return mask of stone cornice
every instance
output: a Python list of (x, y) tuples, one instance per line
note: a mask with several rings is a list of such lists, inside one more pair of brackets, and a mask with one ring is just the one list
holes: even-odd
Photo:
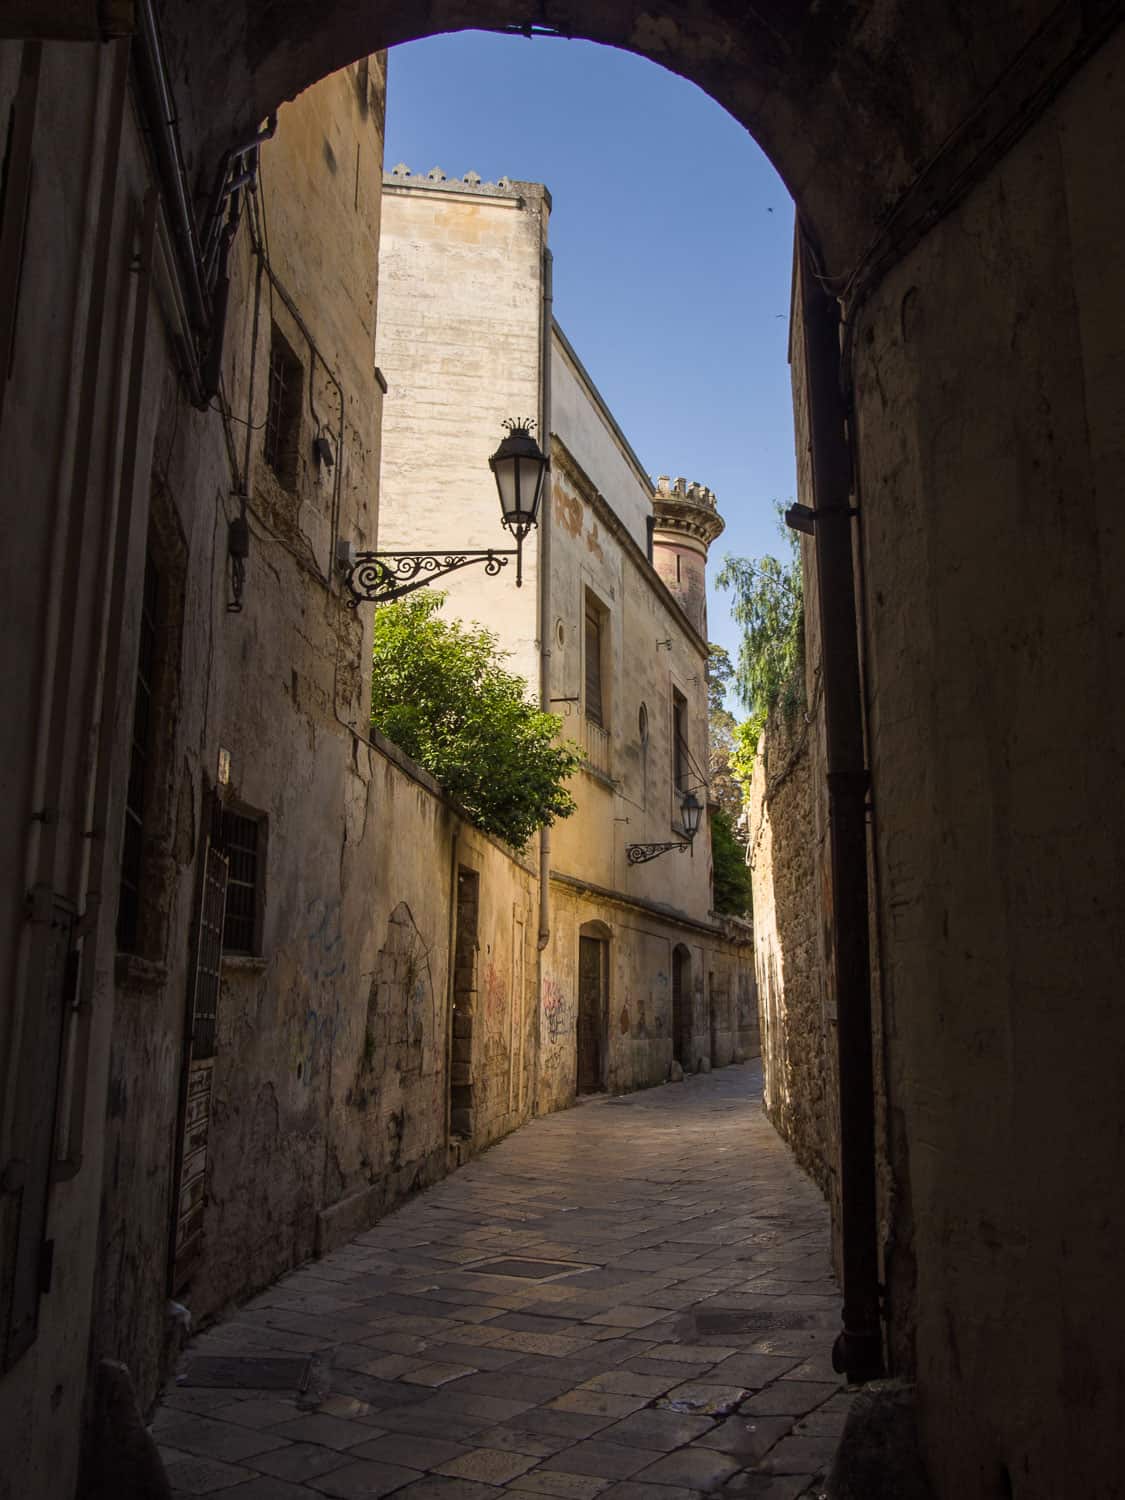
[(665, 904), (607, 888), (553, 869), (549, 872), (551, 883), (566, 888), (592, 900), (646, 913), (672, 925), (706, 934), (710, 937), (739, 947), (748, 946), (753, 942), (752, 928), (746, 923), (744, 931), (732, 931), (726, 925), (727, 919), (717, 914), (709, 914), (712, 919), (708, 921), (688, 914)]

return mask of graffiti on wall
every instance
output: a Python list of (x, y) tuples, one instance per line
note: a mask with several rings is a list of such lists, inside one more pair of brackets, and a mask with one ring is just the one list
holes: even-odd
[(507, 1008), (507, 987), (503, 977), (493, 961), (489, 959), (484, 973), (483, 988), (484, 1013), (489, 1031), (498, 1031), (502, 1028)]
[(328, 901), (318, 896), (309, 902), (306, 912), (307, 948), (307, 973), (311, 979), (327, 979), (344, 975), (347, 969), (341, 925), (341, 908), (339, 899)]
[(570, 1030), (571, 1022), (570, 1007), (565, 994), (557, 980), (547, 974), (542, 981), (542, 1008), (545, 1031), (550, 1041), (555, 1044)]
[(290, 1048), (290, 1065), (298, 1081), (306, 1087), (310, 1086), (331, 1054), (336, 1034), (336, 1015), (322, 1014), (310, 1007), (306, 1012), (303, 1022), (295, 1026)]

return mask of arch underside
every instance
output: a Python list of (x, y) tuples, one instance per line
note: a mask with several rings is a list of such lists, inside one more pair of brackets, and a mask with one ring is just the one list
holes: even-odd
[(429, 35), (465, 29), (508, 30), (530, 24), (636, 52), (697, 83), (744, 125), (770, 157), (792, 194), (833, 278), (845, 280), (894, 206), (953, 131), (960, 127), (1052, 12), (1048, 0), (997, 0), (985, 7), (963, 7), (940, 0), (885, 0), (882, 5), (817, 4), (815, 0), (761, 0), (752, 8), (736, 0), (533, 0), (275, 0), (167, 0), (161, 16), (188, 161), (202, 192), (222, 151), (243, 139), (279, 104), (358, 57)]

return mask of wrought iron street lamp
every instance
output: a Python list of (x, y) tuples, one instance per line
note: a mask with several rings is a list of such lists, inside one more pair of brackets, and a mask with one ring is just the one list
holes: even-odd
[(704, 806), (689, 789), (681, 798), (681, 820), (685, 839), (667, 842), (627, 844), (625, 852), (629, 863), (635, 865), (654, 859), (666, 852), (690, 849), (700, 826)]
[(354, 609), (360, 602), (391, 602), (461, 568), (481, 563), (489, 577), (498, 574), (512, 555), (517, 558), (516, 585), (522, 587), (522, 547), (525, 536), (536, 524), (548, 460), (532, 435), (533, 419), (508, 419), (504, 424), (508, 432), (488, 461), (496, 482), (501, 508), (501, 523), (514, 537), (517, 545), (511, 549), (404, 551), (360, 551), (347, 571), (345, 583), (352, 596), (348, 605)]

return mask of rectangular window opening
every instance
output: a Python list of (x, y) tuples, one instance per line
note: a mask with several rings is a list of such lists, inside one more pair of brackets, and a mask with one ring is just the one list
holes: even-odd
[(275, 324), (271, 338), (267, 416), (263, 454), (283, 487), (292, 491), (297, 486), (299, 443), (304, 373), (302, 364)]
[(587, 597), (585, 612), (585, 717), (605, 728), (605, 706), (603, 692), (603, 621), (601, 612), (593, 601)]
[(157, 653), (160, 598), (160, 577), (150, 552), (146, 557), (134, 702), (134, 711), (124, 824), (116, 938), (118, 950), (129, 953), (138, 949), (146, 830), (145, 819), (147, 791), (153, 748), (153, 707)]
[(222, 951), (235, 954), (253, 955), (259, 952), (264, 862), (264, 820), (262, 816), (223, 809), (221, 817), (222, 846), (229, 860)]
[(687, 700), (678, 690), (673, 689), (673, 780), (675, 789), (681, 792), (686, 791), (690, 785), (689, 776), (689, 750), (687, 736)]

